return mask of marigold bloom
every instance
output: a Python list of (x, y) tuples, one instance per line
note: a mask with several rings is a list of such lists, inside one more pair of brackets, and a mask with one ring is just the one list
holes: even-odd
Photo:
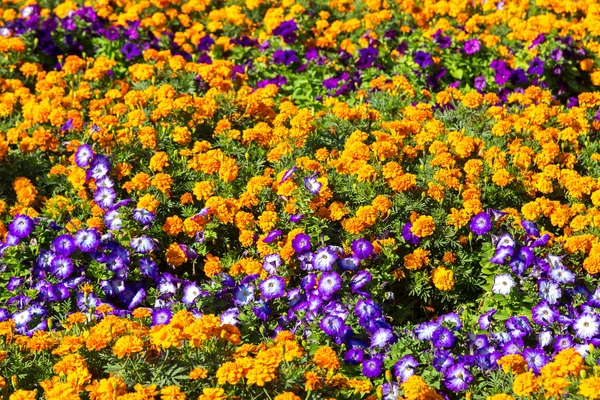
[(454, 273), (452, 270), (448, 270), (444, 266), (433, 269), (432, 274), (432, 279), (434, 286), (438, 289), (443, 291), (447, 291), (451, 290), (454, 286)]
[(176, 267), (180, 266), (187, 261), (187, 257), (185, 253), (181, 248), (179, 244), (173, 242), (167, 249), (165, 255), (167, 262), (172, 265)]
[(118, 339), (113, 347), (113, 353), (120, 359), (126, 356), (130, 356), (133, 354), (138, 353), (142, 351), (144, 347), (143, 341), (139, 337), (131, 335), (127, 335), (122, 337)]
[(313, 356), (313, 360), (317, 366), (333, 371), (340, 368), (340, 363), (334, 350), (328, 346), (323, 346), (318, 349)]
[(432, 216), (420, 216), (414, 221), (410, 231), (412, 233), (420, 238), (423, 238), (429, 236), (434, 233), (435, 228), (435, 224)]

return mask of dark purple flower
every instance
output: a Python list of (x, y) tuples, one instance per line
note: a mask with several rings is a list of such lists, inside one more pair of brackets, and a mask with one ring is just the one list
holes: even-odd
[(485, 76), (479, 76), (474, 79), (474, 88), (479, 91), (482, 91), (487, 86), (487, 82)]
[(296, 235), (292, 241), (292, 247), (295, 251), (296, 253), (300, 254), (304, 252), (310, 251), (311, 244), (310, 243), (310, 238), (307, 234), (301, 233), (297, 235)]
[(529, 67), (527, 71), (528, 74), (533, 75), (543, 75), (544, 71), (544, 67), (545, 63), (538, 57), (535, 57), (534, 59), (529, 62)]
[(433, 332), (431, 340), (434, 346), (438, 348), (450, 348), (454, 346), (455, 341), (455, 337), (453, 333), (448, 329), (442, 326), (440, 326)]
[(419, 244), (420, 240), (420, 238), (416, 235), (411, 232), (412, 224), (411, 222), (405, 224), (402, 230), (402, 235), (405, 241), (408, 243), (415, 245)]
[(136, 45), (130, 42), (126, 42), (124, 46), (120, 49), (120, 51), (125, 57), (127, 61), (130, 61), (137, 57), (141, 56), (142, 52), (140, 48)]
[(379, 377), (382, 373), (383, 363), (383, 357), (380, 355), (376, 355), (368, 359), (363, 361), (362, 368), (362, 372), (364, 376), (371, 379)]
[(348, 364), (355, 365), (361, 364), (364, 358), (364, 352), (361, 348), (357, 347), (354, 347), (346, 351), (344, 358), (344, 362)]
[(286, 44), (293, 44), (296, 40), (296, 35), (295, 31), (299, 29), (293, 19), (291, 20), (283, 21), (279, 26), (272, 30), (272, 34), (277, 36), (281, 36)]
[(452, 39), (448, 36), (443, 34), (441, 29), (438, 29), (434, 35), (432, 36), (434, 40), (435, 43), (438, 44), (441, 49), (445, 49), (450, 47), (452, 44)]
[(427, 67), (433, 65), (433, 60), (431, 56), (432, 55), (427, 52), (422, 51), (418, 51), (414, 54), (413, 58), (416, 64), (422, 69)]
[(52, 246), (56, 254), (61, 255), (67, 257), (73, 253), (76, 249), (76, 245), (73, 239), (70, 234), (63, 234), (54, 239)]
[(277, 238), (281, 236), (283, 232), (280, 230), (276, 229), (269, 232), (265, 238), (264, 237), (263, 242), (267, 243), (271, 243), (272, 242)]
[(476, 53), (480, 51), (481, 47), (481, 45), (478, 39), (473, 39), (466, 41), (463, 48), (466, 54), (471, 55)]
[(284, 182), (291, 177), (292, 177), (293, 173), (297, 170), (297, 166), (293, 166), (291, 169), (286, 171), (283, 176), (280, 182), (279, 183), (280, 185)]
[(530, 50), (534, 48), (539, 44), (543, 43), (545, 40), (545, 35), (543, 34), (538, 34), (538, 36), (533, 40), (531, 45), (528, 48), (528, 50)]
[(353, 252), (355, 256), (362, 260), (362, 259), (366, 259), (370, 257), (373, 253), (374, 249), (373, 245), (367, 240), (361, 238), (361, 239), (353, 241), (351, 247)]
[(206, 52), (210, 50), (210, 49), (215, 43), (214, 39), (209, 35), (207, 34), (200, 39), (198, 45), (198, 51), (201, 52)]
[(298, 62), (298, 58), (296, 52), (293, 50), (286, 50), (278, 49), (273, 55), (273, 62), (276, 64), (283, 64), (287, 66), (288, 66), (293, 63)]
[(290, 216), (289, 220), (293, 223), (297, 223), (301, 221), (304, 217), (304, 215), (300, 214), (294, 214)]
[(73, 119), (71, 118), (69, 119), (68, 119), (66, 123), (61, 127), (61, 132), (65, 131), (69, 131), (69, 130), (73, 129)]
[(370, 47), (364, 48), (359, 50), (359, 59), (356, 63), (356, 67), (361, 70), (369, 68), (373, 66), (378, 56), (378, 52), (376, 48), (368, 46)]

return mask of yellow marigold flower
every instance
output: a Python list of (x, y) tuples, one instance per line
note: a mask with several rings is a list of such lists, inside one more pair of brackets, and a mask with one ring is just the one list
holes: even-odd
[(136, 308), (132, 313), (132, 316), (139, 319), (146, 318), (150, 317), (152, 315), (150, 309), (141, 307), (140, 308)]
[(525, 368), (527, 365), (527, 363), (523, 357), (519, 354), (511, 354), (503, 356), (497, 362), (502, 368), (505, 373), (521, 374), (525, 372)]
[(496, 171), (495, 171), (492, 177), (492, 181), (496, 184), (501, 187), (505, 187), (511, 183), (513, 179), (509, 172), (505, 169), (503, 168)]
[(515, 399), (511, 396), (507, 394), (504, 394), (500, 393), (502, 394), (497, 394), (492, 396), (488, 396), (487, 395), (486, 400), (513, 400)]
[(600, 377), (593, 376), (593, 377), (586, 378), (582, 380), (579, 385), (579, 393), (583, 396), (590, 399), (596, 399), (600, 398)]
[(419, 216), (413, 223), (411, 229), (410, 228), (411, 233), (412, 233), (420, 238), (423, 238), (429, 236), (434, 233), (435, 228), (435, 224), (432, 216)]
[(312, 371), (308, 371), (304, 375), (306, 381), (305, 386), (305, 390), (314, 390), (319, 389), (324, 386), (321, 380), (321, 379), (317, 373)]
[(433, 269), (432, 274), (432, 278), (434, 286), (438, 289), (443, 291), (447, 291), (451, 290), (454, 286), (454, 273), (452, 270), (448, 270), (444, 266)]
[(286, 393), (282, 393), (274, 397), (274, 400), (300, 400), (302, 399), (295, 394), (291, 392), (284, 392)]
[(356, 392), (361, 393), (368, 393), (372, 391), (373, 390), (373, 386), (369, 379), (349, 379), (346, 383), (349, 387), (355, 390)]
[(402, 384), (402, 388), (405, 396), (407, 400), (418, 400), (422, 399), (441, 400), (442, 398), (434, 390), (429, 387), (422, 377), (414, 375), (409, 378)]
[(187, 257), (185, 253), (177, 243), (172, 243), (167, 249), (165, 254), (167, 262), (171, 265), (177, 267), (181, 265), (187, 261)]
[(191, 380), (204, 379), (206, 378), (208, 374), (208, 370), (204, 369), (200, 367), (196, 367), (190, 372), (189, 376)]
[(10, 395), (9, 400), (35, 400), (36, 398), (37, 391), (19, 390), (18, 390), (14, 392), (14, 393)]
[(313, 360), (317, 366), (333, 371), (340, 368), (340, 363), (337, 357), (336, 353), (331, 347), (327, 346), (323, 346), (318, 349), (313, 356)]
[(235, 362), (227, 362), (220, 366), (216, 373), (216, 376), (218, 380), (218, 384), (222, 385), (226, 383), (233, 385), (237, 384), (244, 376), (244, 368), (240, 365)]
[(480, 106), (483, 101), (483, 97), (480, 93), (476, 92), (470, 92), (465, 95), (462, 100), (462, 103), (465, 107), (470, 108), (476, 108)]
[(225, 393), (224, 389), (220, 388), (204, 388), (203, 390), (203, 394), (198, 397), (198, 400), (224, 400), (228, 397)]
[(539, 383), (537, 377), (531, 372), (526, 372), (521, 374), (516, 377), (513, 383), (513, 391), (517, 396), (521, 396), (525, 397), (530, 395), (535, 392), (539, 389)]
[(114, 376), (109, 378), (98, 381), (96, 380), (85, 388), (89, 393), (90, 399), (95, 400), (113, 399), (119, 396), (124, 395), (127, 391), (127, 387), (124, 381), (118, 376)]
[(181, 390), (178, 386), (166, 386), (160, 390), (161, 398), (161, 400), (184, 400), (186, 399), (186, 395)]
[(144, 347), (144, 343), (139, 337), (131, 335), (127, 335), (119, 338), (113, 347), (113, 352), (118, 358), (122, 358), (142, 351)]
[(213, 193), (213, 189), (214, 183), (210, 181), (203, 181), (195, 184), (193, 191), (193, 193), (199, 201), (200, 200), (208, 200), (208, 199)]

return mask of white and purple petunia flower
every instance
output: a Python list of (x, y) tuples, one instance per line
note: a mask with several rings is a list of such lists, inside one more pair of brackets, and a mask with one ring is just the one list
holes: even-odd
[(171, 319), (172, 315), (171, 311), (167, 308), (163, 308), (155, 310), (152, 316), (152, 324), (153, 326), (160, 325), (165, 325), (169, 323)]
[(538, 284), (538, 292), (541, 298), (547, 302), (552, 305), (556, 304), (561, 297), (562, 296), (562, 292), (559, 285), (557, 283), (547, 280), (540, 280)]
[(334, 271), (330, 272), (327, 272), (322, 275), (319, 281), (318, 286), (318, 291), (320, 295), (326, 298), (331, 297), (336, 291), (340, 290), (341, 286), (341, 279), (338, 273)]
[(489, 215), (485, 212), (481, 212), (473, 217), (471, 220), (470, 227), (470, 231), (478, 235), (483, 235), (487, 233), (491, 230), (492, 226), (491, 220)]
[(153, 213), (143, 208), (136, 208), (133, 212), (133, 219), (138, 222), (144, 225), (148, 225), (149, 224), (154, 220), (155, 216)]
[(385, 328), (379, 328), (372, 334), (370, 348), (383, 348), (389, 344), (395, 342), (396, 338), (393, 333), (391, 329)]
[(508, 246), (501, 246), (496, 248), (496, 251), (494, 255), (490, 260), (491, 263), (501, 265), (505, 263), (507, 257), (513, 256), (514, 252), (514, 247)]
[(85, 229), (77, 232), (74, 239), (75, 245), (83, 252), (87, 253), (92, 252), (96, 250), (100, 243), (100, 236), (98, 232), (94, 229)]
[(184, 286), (183, 293), (182, 302), (187, 305), (192, 305), (197, 298), (204, 293), (197, 285), (196, 283), (192, 282), (190, 282)]
[(315, 172), (312, 176), (304, 178), (304, 185), (305, 187), (311, 194), (318, 195), (322, 187), (322, 183), (318, 182), (317, 180), (318, 172)]
[(255, 289), (254, 286), (248, 283), (242, 283), (233, 290), (233, 297), (235, 305), (245, 305), (251, 302), (254, 298), (254, 293)]
[(585, 313), (575, 320), (573, 327), (577, 336), (578, 337), (585, 340), (590, 339), (598, 334), (600, 330), (600, 323), (597, 315), (590, 313)]
[(89, 168), (87, 171), (87, 175), (88, 179), (92, 178), (97, 180), (106, 177), (110, 171), (110, 162), (107, 156), (99, 155), (95, 155), (91, 161)]
[(331, 271), (334, 264), (338, 258), (338, 254), (326, 248), (320, 248), (315, 254), (313, 260), (313, 264), (315, 269), (321, 271)]
[(463, 363), (457, 363), (447, 369), (444, 375), (444, 385), (449, 389), (455, 392), (460, 392), (468, 389), (468, 384), (474, 380), (472, 376), (468, 371), (466, 365)]
[(70, 234), (63, 234), (54, 239), (52, 246), (55, 253), (66, 257), (70, 256), (77, 248), (75, 242)]
[(297, 235), (296, 235), (292, 241), (292, 247), (295, 251), (298, 254), (302, 254), (302, 253), (310, 251), (311, 246), (310, 242), (310, 238), (307, 234), (301, 233)]
[(138, 254), (149, 254), (154, 250), (155, 246), (153, 240), (149, 237), (144, 235), (136, 238), (131, 239), (130, 244), (131, 248)]
[(266, 256), (265, 257), (263, 263), (263, 269), (269, 273), (270, 274), (275, 274), (277, 270), (281, 265), (282, 263), (281, 258), (279, 254), (270, 254)]
[(419, 365), (418, 361), (412, 356), (408, 355), (403, 357), (393, 365), (393, 372), (394, 376), (400, 379), (400, 382), (404, 383), (409, 378), (415, 374), (415, 370)]
[(88, 167), (88, 166), (94, 155), (92, 148), (89, 145), (85, 144), (80, 146), (77, 150), (75, 154), (75, 159), (76, 165), (82, 168)]
[(492, 292), (496, 294), (508, 295), (513, 287), (515, 286), (515, 282), (510, 274), (500, 274), (495, 276), (494, 281), (492, 288)]
[(497, 311), (496, 309), (491, 309), (483, 314), (479, 317), (478, 324), (481, 330), (486, 330), (490, 327), (491, 323), (491, 320)]
[(65, 279), (73, 272), (74, 268), (72, 260), (70, 258), (63, 256), (59, 255), (53, 258), (51, 265), (51, 273), (59, 279)]
[(362, 260), (369, 258), (373, 254), (374, 248), (370, 241), (361, 238), (353, 241), (351, 246), (354, 256)]
[(34, 227), (34, 222), (29, 216), (21, 214), (17, 214), (14, 219), (9, 226), (9, 233), (18, 239), (22, 239), (26, 237), (33, 231)]
[(261, 293), (265, 299), (270, 300), (282, 297), (285, 293), (285, 283), (283, 278), (278, 276), (271, 276), (260, 283), (259, 286)]

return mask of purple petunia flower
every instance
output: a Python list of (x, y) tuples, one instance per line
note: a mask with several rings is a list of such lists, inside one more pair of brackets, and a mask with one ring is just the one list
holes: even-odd
[(278, 267), (279, 268), (280, 267), (282, 263), (281, 258), (278, 254), (270, 254), (266, 256), (265, 256), (263, 264), (263, 269), (269, 273), (270, 274), (275, 274)]
[(470, 231), (478, 235), (483, 235), (489, 232), (492, 227), (490, 216), (486, 212), (481, 212), (473, 217), (471, 220), (470, 227)]
[(362, 368), (362, 372), (364, 376), (371, 379), (379, 376), (382, 374), (383, 362), (383, 357), (380, 355), (376, 355), (368, 359), (363, 361)]
[(408, 355), (403, 357), (393, 366), (393, 372), (394, 376), (400, 379), (400, 382), (404, 383), (406, 380), (415, 374), (415, 370), (419, 365), (418, 361), (412, 356)]
[(52, 261), (51, 266), (51, 273), (59, 279), (64, 279), (68, 277), (72, 273), (74, 268), (73, 265), (72, 260), (66, 257), (60, 255), (55, 257)]
[(295, 166), (291, 169), (286, 171), (283, 176), (279, 183), (280, 185), (291, 177), (297, 169), (297, 166)]
[(312, 176), (304, 178), (304, 185), (305, 187), (311, 194), (318, 195), (322, 187), (322, 183), (318, 182), (317, 180), (318, 172), (315, 172)]
[(276, 299), (282, 297), (285, 293), (285, 282), (283, 278), (278, 276), (272, 276), (263, 281), (259, 284), (259, 288), (264, 298), (268, 300)]
[(22, 239), (26, 237), (33, 231), (34, 227), (34, 223), (32, 219), (27, 215), (17, 214), (14, 219), (9, 226), (9, 233), (18, 239)]
[(332, 337), (341, 337), (344, 333), (347, 327), (341, 317), (334, 316), (332, 315), (328, 315), (321, 319), (319, 326), (326, 334)]
[(144, 225), (148, 225), (149, 224), (154, 220), (155, 216), (153, 213), (143, 208), (136, 208), (133, 212), (133, 219), (138, 222)]
[(264, 237), (263, 242), (268, 243), (272, 243), (273, 241), (281, 236), (283, 232), (280, 230), (276, 229), (269, 232), (265, 238)]
[(93, 178), (97, 180), (103, 178), (109, 174), (110, 170), (110, 162), (107, 156), (99, 155), (95, 155), (92, 159), (88, 170), (87, 171), (87, 175), (88, 179)]
[(142, 53), (141, 49), (137, 45), (130, 42), (126, 42), (122, 48), (121, 47), (120, 52), (123, 54), (127, 61), (130, 61), (137, 57), (141, 56), (143, 54)]
[(431, 340), (434, 346), (438, 348), (445, 348), (447, 349), (453, 347), (455, 342), (455, 337), (453, 333), (448, 329), (442, 326), (440, 326), (434, 331), (432, 335)]
[(542, 301), (537, 305), (532, 308), (532, 318), (535, 323), (542, 326), (548, 326), (554, 323), (557, 316), (558, 316), (558, 312), (552, 308), (550, 306), (547, 301)]
[(236, 287), (233, 291), (233, 300), (236, 305), (245, 305), (251, 302), (254, 298), (254, 291), (255, 289), (253, 285), (247, 283), (243, 283)]
[(496, 251), (493, 257), (491, 259), (490, 257), (490, 262), (494, 264), (504, 264), (507, 257), (512, 256), (514, 253), (514, 248), (510, 246), (499, 246), (501, 247), (497, 247)]
[(296, 235), (292, 241), (292, 247), (295, 251), (296, 253), (301, 254), (305, 252), (310, 251), (310, 238), (307, 234), (301, 233), (297, 235)]
[(364, 358), (364, 352), (361, 348), (357, 347), (355, 347), (346, 351), (344, 358), (344, 362), (348, 364), (355, 365), (362, 363), (362, 362)]
[(334, 263), (335, 263), (339, 255), (335, 252), (331, 251), (327, 248), (320, 248), (316, 253), (313, 259), (313, 264), (315, 268), (320, 271), (331, 271)]
[(416, 64), (422, 69), (427, 67), (433, 65), (433, 60), (430, 53), (422, 51), (418, 51), (414, 54), (413, 58)]
[(374, 249), (373, 245), (367, 240), (361, 238), (361, 239), (353, 241), (351, 247), (353, 252), (355, 256), (362, 260), (362, 259), (366, 259), (370, 257), (373, 253)]
[(153, 326), (160, 325), (165, 325), (169, 323), (171, 319), (172, 315), (171, 311), (167, 308), (163, 308), (155, 310), (152, 316), (152, 324)]
[(293, 63), (299, 62), (297, 54), (294, 50), (288, 50), (278, 49), (273, 55), (273, 62), (276, 64), (283, 64), (287, 66)]
[(94, 229), (89, 229), (87, 230), (82, 230), (78, 231), (75, 235), (74, 242), (77, 247), (83, 252), (87, 253), (95, 251), (100, 243), (100, 236), (98, 232)]
[(54, 239), (52, 245), (53, 249), (56, 254), (61, 255), (67, 257), (73, 253), (77, 249), (75, 242), (70, 234), (63, 234)]
[(412, 225), (413, 224), (409, 222), (404, 225), (402, 231), (402, 235), (404, 239), (406, 242), (414, 245), (418, 245), (421, 239), (416, 235), (411, 232)]
[(595, 336), (600, 332), (600, 322), (596, 314), (588, 313), (583, 313), (575, 322), (573, 325), (573, 329), (575, 330), (576, 336), (580, 338), (585, 340), (590, 339)]
[(341, 279), (337, 272), (331, 271), (333, 272), (327, 272), (322, 275), (319, 281), (318, 286), (318, 291), (320, 295), (327, 298), (332, 296), (336, 291), (340, 290), (341, 286)]
[(481, 330), (486, 330), (490, 327), (492, 318), (497, 311), (496, 309), (491, 309), (479, 317), (478, 324)]
[(357, 291), (361, 289), (372, 280), (372, 276), (369, 272), (365, 270), (361, 270), (352, 278), (350, 288), (351, 286), (352, 291)]
[(481, 47), (481, 45), (478, 39), (472, 39), (465, 42), (463, 48), (465, 52), (467, 55), (471, 55), (476, 53), (480, 51)]
[(487, 86), (487, 82), (485, 76), (477, 76), (474, 80), (474, 88), (479, 91), (483, 91)]
[(298, 30), (298, 27), (293, 19), (281, 22), (280, 25), (273, 29), (272, 34), (277, 36), (281, 36), (286, 44), (293, 44), (296, 40), (296, 35), (295, 31)]
[(82, 168), (87, 167), (94, 156), (92, 149), (89, 145), (85, 144), (80, 146), (77, 150), (75, 154), (75, 161), (77, 165)]
[(183, 293), (182, 302), (187, 305), (191, 305), (194, 303), (195, 299), (199, 297), (203, 292), (197, 285), (196, 283), (188, 283), (188, 284), (184, 286)]
[(153, 240), (149, 237), (144, 235), (133, 239), (129, 242), (131, 247), (136, 253), (141, 254), (148, 254), (154, 250), (154, 244)]
[(396, 339), (391, 329), (385, 328), (379, 328), (372, 334), (371, 339), (371, 348), (382, 348), (396, 341)]
[(447, 369), (444, 375), (444, 385), (449, 389), (455, 392), (465, 391), (468, 387), (468, 385), (473, 379), (473, 378), (466, 368), (465, 364), (461, 363), (457, 363)]
[(418, 339), (423, 341), (428, 340), (432, 340), (433, 334), (440, 326), (437, 322), (430, 321), (422, 323), (415, 328), (415, 333)]

